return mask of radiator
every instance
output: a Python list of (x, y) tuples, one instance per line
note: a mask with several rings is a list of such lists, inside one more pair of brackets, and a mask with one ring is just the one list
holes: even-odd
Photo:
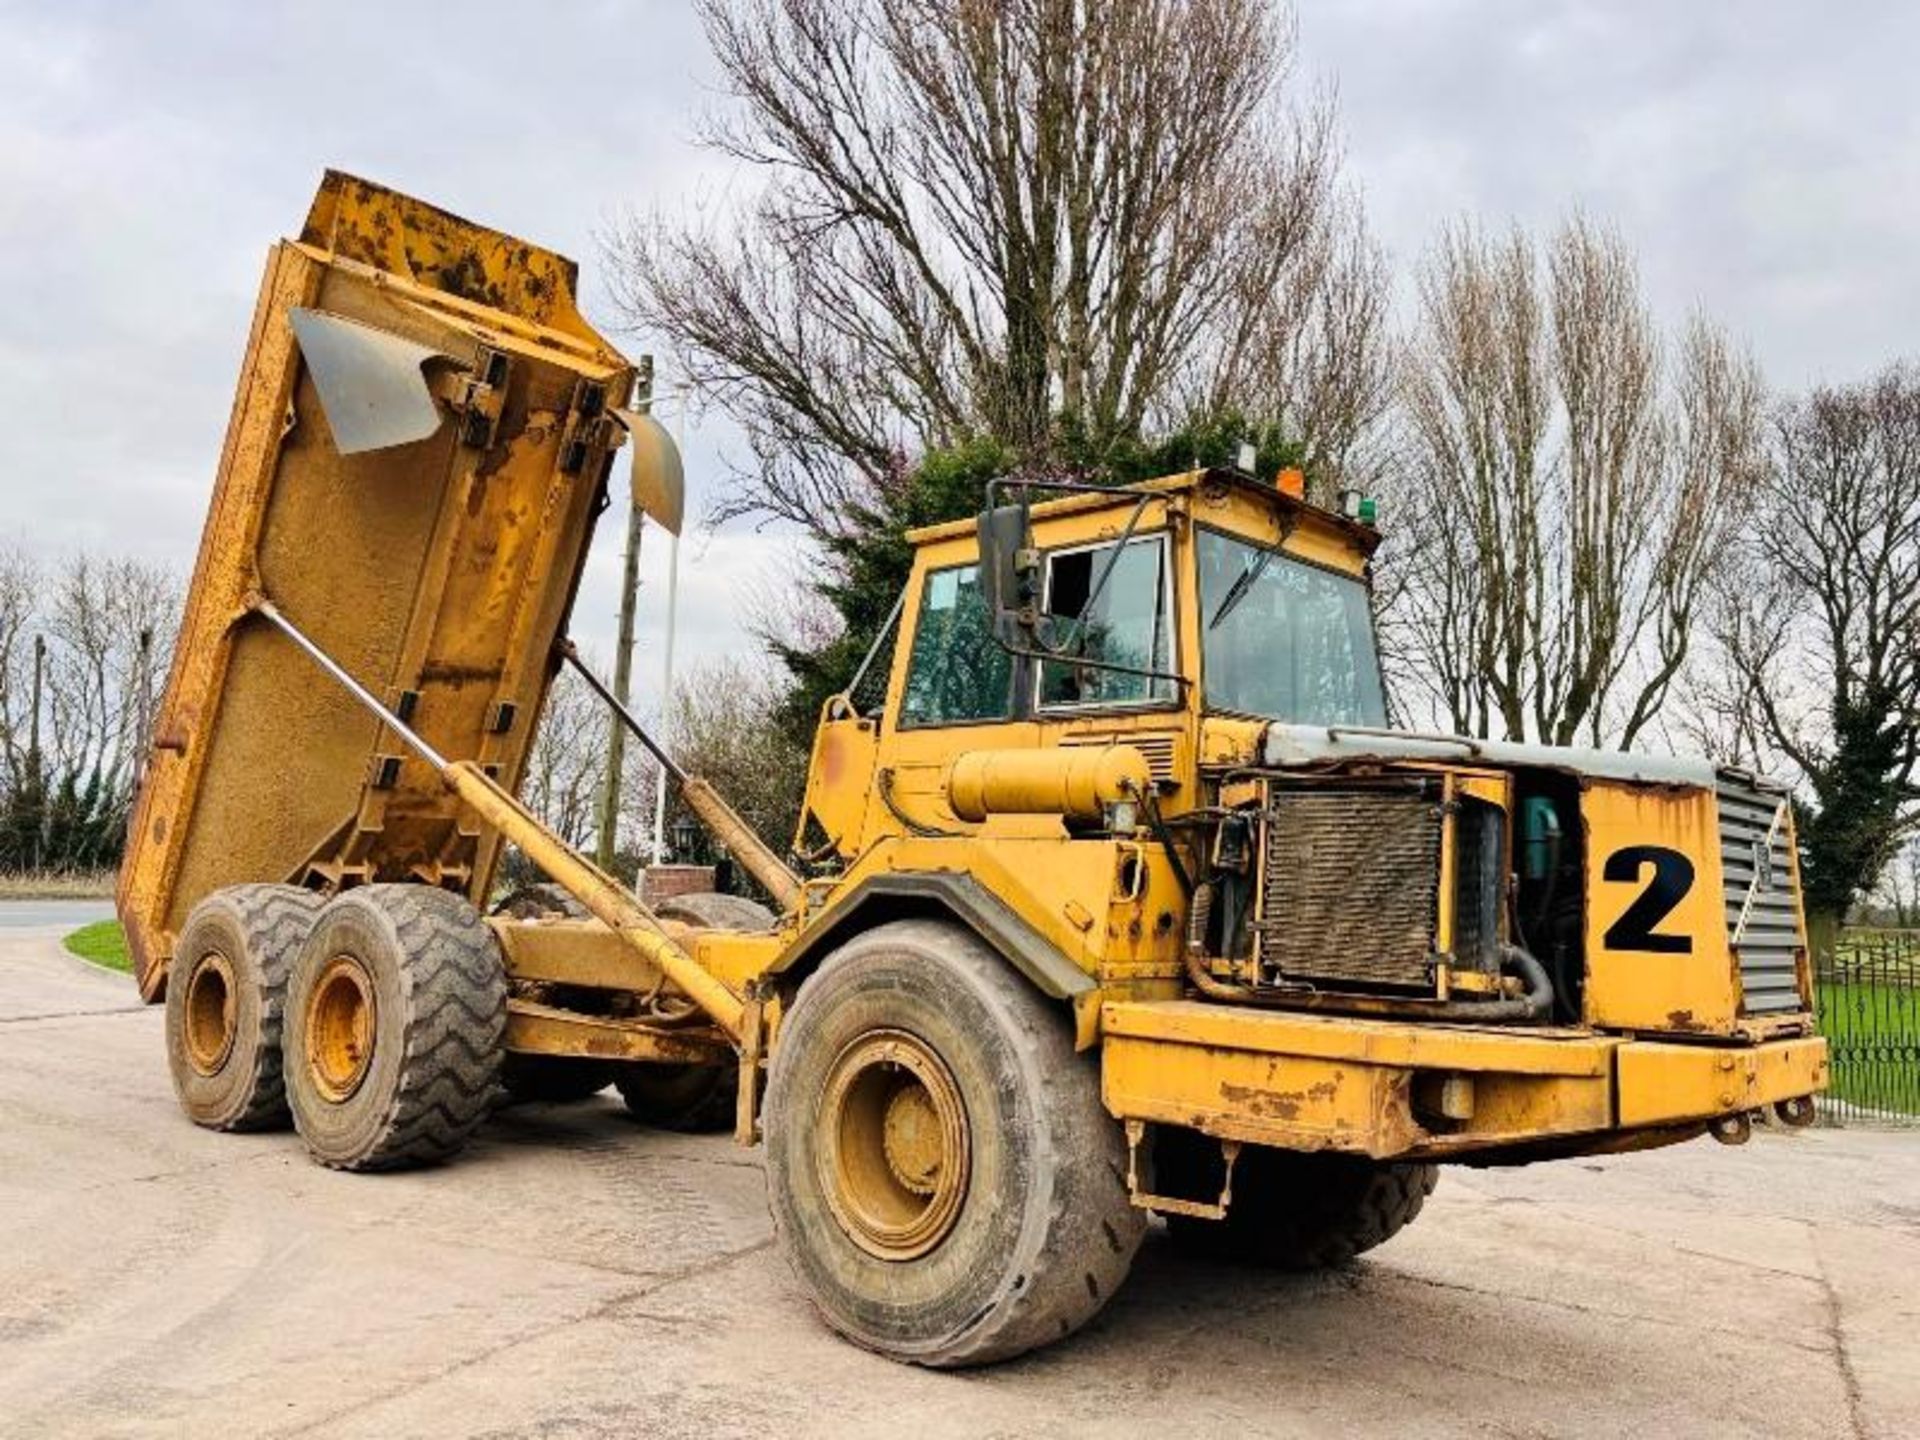
[(1262, 819), (1259, 901), (1253, 926), (1259, 971), (1266, 983), (1303, 982), (1336, 989), (1354, 986), (1432, 990), (1444, 817), (1438, 780), (1330, 784), (1271, 784)]

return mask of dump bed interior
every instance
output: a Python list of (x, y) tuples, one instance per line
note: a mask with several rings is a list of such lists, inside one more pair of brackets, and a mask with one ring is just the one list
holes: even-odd
[(191, 907), (213, 888), (252, 880), (324, 885), (374, 880), (422, 880), (484, 898), (499, 842), (392, 733), (252, 608), (266, 598), (446, 758), (476, 760), (510, 790), (518, 785), (615, 451), (625, 435), (613, 411), (628, 401), (633, 370), (577, 313), (572, 262), (367, 182), (329, 171), (299, 237), (271, 251), (121, 878), (119, 899), (143, 994), (160, 994), (173, 940)]

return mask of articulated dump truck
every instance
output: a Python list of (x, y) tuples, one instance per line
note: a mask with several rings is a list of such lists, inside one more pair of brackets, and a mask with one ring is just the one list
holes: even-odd
[[(546, 692), (572, 651), (566, 619), (622, 447), (643, 492), (658, 493), (668, 447), (634, 398), (636, 372), (577, 313), (571, 262), (366, 182), (329, 173), (299, 235), (272, 250), (118, 896), (145, 997), (165, 1003), (170, 1070), (186, 1114), (216, 1131), (292, 1125), (320, 1163), (365, 1172), (448, 1159), (507, 1089), (552, 1096), (616, 1085), (642, 1120), (761, 1141), (777, 1237), (827, 1324), (901, 1361), (951, 1367), (1011, 1356), (1070, 1334), (1114, 1295), (1155, 1213), (1176, 1245), (1275, 1268), (1341, 1264), (1413, 1221), (1444, 1164), (1507, 1165), (1746, 1135), (1757, 1112), (1805, 1124), (1828, 1063), (1812, 1021), (1792, 815), (1785, 792), (1755, 776), (1684, 761), (1390, 730), (1369, 608), (1370, 507), (1307, 504), (1297, 479), (1210, 468), (1128, 487), (997, 482), (981, 517), (915, 532), (912, 573), (884, 636), (817, 727), (801, 832), (778, 850), (663, 754), (691, 806), (774, 904), (696, 895), (653, 906), (557, 838), (516, 797)], [(572, 903), (503, 909), (494, 902), (502, 844), (515, 845)]]

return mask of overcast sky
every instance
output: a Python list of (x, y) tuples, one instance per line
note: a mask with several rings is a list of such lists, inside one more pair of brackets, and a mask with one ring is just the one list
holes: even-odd
[[(594, 235), (626, 205), (680, 204), (730, 184), (729, 170), (690, 142), (694, 115), (716, 102), (712, 64), (684, 3), (274, 4), (0, 0), (0, 536), (53, 556), (83, 546), (191, 564), (267, 244), (296, 229), (326, 165), (376, 179), (580, 259), (588, 316), (610, 326)], [(1910, 72), (1920, 48), (1920, 7), (1894, 4), (1547, 2), (1543, 0), (1317, 0), (1301, 13), (1302, 78), (1337, 85), (1351, 178), (1362, 190), (1375, 229), (1404, 268), (1444, 220), (1463, 213), (1544, 228), (1574, 205), (1618, 224), (1640, 256), (1656, 308), (1671, 319), (1700, 304), (1748, 338), (1777, 386), (1854, 377), (1920, 346), (1920, 113)], [(683, 556), (682, 655), (711, 656), (742, 646), (740, 594), (790, 543), (737, 526), (719, 536), (690, 536)], [(609, 650), (619, 525), (602, 528), (574, 627), (596, 650)], [(717, 417), (693, 417), (686, 438), (695, 498), (737, 444)], [(657, 620), (662, 547), (646, 553), (646, 617)], [(656, 624), (647, 625), (643, 665), (658, 665)]]

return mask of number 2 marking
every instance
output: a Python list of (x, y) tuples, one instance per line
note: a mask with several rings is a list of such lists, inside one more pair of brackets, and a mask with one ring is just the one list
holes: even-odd
[(1637, 883), (1643, 867), (1651, 864), (1654, 873), (1644, 889), (1604, 934), (1603, 945), (1608, 949), (1672, 954), (1692, 952), (1692, 936), (1659, 933), (1656, 927), (1673, 911), (1690, 891), (1695, 877), (1695, 866), (1685, 854), (1663, 847), (1638, 845), (1621, 848), (1607, 857), (1602, 873), (1606, 882)]

